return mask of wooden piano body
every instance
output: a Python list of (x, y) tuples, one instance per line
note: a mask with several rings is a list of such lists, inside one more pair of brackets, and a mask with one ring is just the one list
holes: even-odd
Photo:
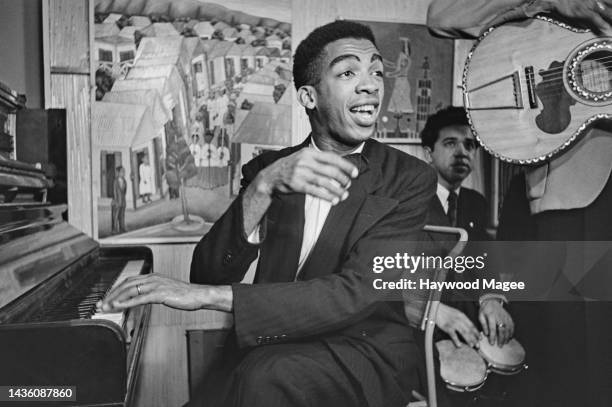
[(70, 386), (75, 388), (76, 400), (68, 402), (36, 402), (37, 405), (130, 406), (138, 375), (139, 359), (147, 328), (150, 306), (137, 307), (125, 313), (100, 315), (95, 313), (95, 303), (104, 296), (111, 286), (129, 275), (152, 272), (152, 256), (149, 249), (142, 247), (104, 247), (71, 226), (61, 218), (66, 205), (53, 206), (45, 203), (46, 188), (52, 186), (36, 168), (14, 162), (1, 160), (0, 168), (0, 386)]

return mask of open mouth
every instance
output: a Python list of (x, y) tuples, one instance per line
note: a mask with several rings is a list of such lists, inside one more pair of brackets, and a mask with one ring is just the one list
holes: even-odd
[(354, 116), (358, 124), (366, 126), (372, 125), (374, 123), (377, 113), (378, 104), (372, 104), (365, 104), (353, 106), (349, 110)]

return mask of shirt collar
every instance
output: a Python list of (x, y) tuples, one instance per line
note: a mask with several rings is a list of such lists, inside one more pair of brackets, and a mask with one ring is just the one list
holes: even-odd
[[(353, 150), (348, 152), (342, 155), (358, 154), (361, 154), (363, 151), (365, 145), (365, 141), (361, 143)], [(313, 148), (318, 151), (322, 151), (320, 149), (316, 144), (313, 137), (311, 137), (310, 140), (309, 147)]]
[[(446, 203), (450, 194), (450, 191), (445, 187), (439, 183), (437, 185), (437, 195), (440, 201), (443, 205), (446, 205)], [(461, 187), (460, 185), (454, 192), (457, 194), (458, 197)]]

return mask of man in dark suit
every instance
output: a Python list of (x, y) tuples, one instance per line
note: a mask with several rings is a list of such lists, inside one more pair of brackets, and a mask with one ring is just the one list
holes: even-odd
[[(456, 226), (465, 229), (468, 233), (470, 242), (480, 242), (490, 240), (486, 231), (487, 211), (487, 203), (484, 197), (476, 191), (460, 185), (471, 174), (477, 144), (469, 126), (466, 113), (464, 108), (450, 106), (441, 110), (429, 117), (421, 133), (422, 145), (426, 153), (426, 158), (436, 171), (438, 180), (436, 197), (430, 203), (427, 219), (427, 224)], [(478, 339), (478, 332), (466, 313), (474, 320), (478, 319), (483, 331), (489, 338), (490, 342), (504, 344), (512, 337), (514, 326), (512, 319), (503, 306), (506, 300), (502, 295), (487, 293), (481, 296), (476, 306), (457, 293), (450, 293), (446, 297), (447, 304), (441, 304), (438, 324), (458, 346), (461, 339), (473, 346)], [(470, 249), (478, 251), (480, 246), (472, 244)], [(456, 277), (452, 273), (449, 278)]]
[[(373, 257), (413, 251), (416, 237), (424, 224), (427, 206), (435, 192), (435, 173), (429, 166), (412, 157), (371, 139), (384, 95), (382, 58), (369, 28), (353, 22), (337, 21), (314, 30), (297, 48), (294, 60), (294, 78), (299, 103), (305, 108), (313, 131), (301, 145), (261, 155), (243, 167), (242, 192), (194, 250), (190, 284), (158, 276), (139, 276), (123, 284), (100, 305), (104, 311), (155, 302), (182, 309), (217, 309), (234, 313), (234, 328), (226, 347), (226, 361), (222, 372), (216, 372), (200, 393), (202, 400), (191, 402), (215, 406), (404, 406), (416, 382), (416, 366), (420, 356), (400, 301), (384, 301), (373, 285)], [(258, 264), (254, 284), (239, 284), (252, 262)]]
[(478, 191), (461, 186), (463, 182), (472, 172), (477, 143), (470, 129), (465, 110), (460, 107), (449, 106), (429, 117), (421, 134), (422, 145), (425, 150), (427, 159), (437, 172), (438, 176), (437, 196), (439, 200), (433, 200), (437, 211), (442, 210), (446, 215), (451, 226), (455, 226), (465, 229), (469, 234), (469, 239), (473, 241), (482, 241), (490, 239), (486, 231), (487, 219), (487, 203), (484, 197)]

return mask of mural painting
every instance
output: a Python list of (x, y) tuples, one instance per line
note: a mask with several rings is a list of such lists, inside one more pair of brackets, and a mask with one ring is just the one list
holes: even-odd
[(234, 10), (213, 2), (185, 2), (186, 7), (180, 14), (166, 6), (167, 13), (153, 12), (161, 0), (149, 0), (136, 11), (126, 2), (111, 2), (99, 0), (96, 4), (95, 51), (97, 56), (96, 99), (92, 111), (93, 139), (94, 193), (97, 198), (97, 232), (99, 238), (141, 241), (177, 241), (200, 238), (224, 211), (238, 193), (241, 166), (263, 151), (285, 147), (290, 143), (291, 117), (291, 44), (290, 3), (279, 0), (258, 1), (271, 4), (258, 10), (276, 10), (276, 18), (245, 13), (237, 1), (232, 3)]
[(454, 40), (432, 37), (425, 25), (381, 22), (359, 21), (371, 27), (382, 55), (385, 69), (384, 83), (386, 91), (377, 127), (376, 138), (383, 142), (396, 143), (420, 143), (419, 135), (428, 117), (442, 107), (451, 105), (452, 99)]

